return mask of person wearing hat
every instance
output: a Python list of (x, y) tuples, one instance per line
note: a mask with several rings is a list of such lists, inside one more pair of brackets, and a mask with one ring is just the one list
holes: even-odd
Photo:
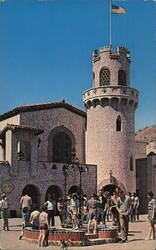
[(8, 202), (7, 198), (5, 194), (2, 194), (1, 197), (0, 203), (1, 217), (3, 220), (3, 230), (7, 229), (8, 232), (9, 230), (8, 215)]

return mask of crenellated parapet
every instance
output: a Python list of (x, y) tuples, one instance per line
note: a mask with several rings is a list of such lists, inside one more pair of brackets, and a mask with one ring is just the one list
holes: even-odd
[(125, 57), (130, 63), (130, 51), (126, 48), (122, 46), (118, 46), (114, 52), (111, 47), (112, 46), (105, 46), (98, 49), (99, 50), (94, 50), (92, 54), (93, 63), (98, 62), (96, 61), (100, 61), (101, 58), (105, 57), (109, 57), (111, 59), (116, 59), (118, 60), (122, 58), (120, 57)]
[(117, 106), (118, 105), (122, 105), (128, 107), (130, 107), (136, 109), (136, 108), (138, 104), (138, 94), (139, 92), (135, 89), (127, 87), (122, 87), (114, 86), (116, 87), (110, 86), (104, 86), (102, 87), (92, 88), (84, 92), (83, 97), (84, 106), (87, 108), (89, 108), (92, 106), (98, 105), (105, 106), (113, 106), (115, 102)]

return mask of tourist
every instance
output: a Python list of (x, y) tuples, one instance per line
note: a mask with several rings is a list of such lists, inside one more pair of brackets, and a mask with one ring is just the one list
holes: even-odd
[(97, 199), (97, 195), (95, 194), (93, 194), (90, 199), (89, 199), (87, 203), (88, 213), (89, 219), (87, 227), (87, 233), (89, 234), (91, 233), (91, 229), (93, 226), (93, 233), (96, 234), (97, 232), (97, 210), (98, 204), (101, 202)]
[(83, 216), (82, 217), (82, 223), (87, 221), (88, 223), (88, 215), (87, 204), (87, 200), (88, 202), (86, 194), (84, 194), (82, 200), (82, 212)]
[(106, 212), (105, 207), (107, 203), (107, 198), (103, 196), (103, 193), (101, 189), (100, 191), (99, 189), (97, 198), (99, 202), (98, 201), (97, 208), (97, 223), (101, 223), (100, 222), (103, 224), (105, 224), (105, 222)]
[(129, 221), (129, 216), (131, 208), (131, 201), (129, 197), (130, 196), (125, 195), (125, 194), (121, 189), (119, 192), (119, 197), (117, 199), (117, 208), (119, 212), (120, 223), (121, 231), (121, 243), (127, 242), (128, 241), (128, 237)]
[(25, 195), (21, 197), (20, 204), (22, 208), (22, 212), (23, 212), (23, 208), (27, 207), (28, 208), (29, 216), (31, 211), (32, 205), (32, 200), (30, 196), (26, 193)]
[(43, 204), (42, 209), (42, 211), (39, 216), (39, 226), (40, 232), (38, 241), (38, 245), (40, 248), (40, 246), (42, 247), (47, 245), (47, 241), (46, 239), (48, 232), (49, 224), (48, 219), (48, 215), (46, 211), (46, 208)]
[(32, 227), (32, 229), (39, 229), (39, 218), (40, 212), (38, 211), (36, 206), (35, 206), (33, 211), (31, 212), (30, 219), (30, 223)]
[(110, 210), (112, 203), (111, 196), (109, 192), (106, 193), (107, 198), (107, 202), (105, 206), (105, 211), (107, 222), (111, 221), (110, 220), (111, 210)]
[(135, 193), (133, 193), (130, 197), (131, 203), (131, 207), (130, 216), (130, 220), (131, 224), (133, 222), (135, 222)]
[(50, 228), (50, 226), (54, 227), (55, 223), (55, 219), (56, 205), (56, 201), (50, 196), (49, 195), (48, 201), (46, 201), (43, 205), (47, 208), (48, 218), (48, 224)]
[(73, 229), (77, 229), (79, 228), (78, 223), (79, 225), (78, 221), (79, 207), (79, 201), (77, 196), (74, 192), (72, 195), (72, 197), (70, 201), (69, 207), (72, 220), (73, 228)]
[(136, 220), (139, 221), (139, 204), (140, 204), (138, 195), (136, 193), (134, 194), (135, 198), (134, 204), (135, 210), (135, 222)]
[(111, 205), (110, 209), (112, 217), (112, 220), (113, 226), (117, 226), (118, 230), (119, 233), (120, 231), (120, 226), (119, 213), (117, 209), (117, 200), (119, 196), (119, 193), (118, 192), (114, 192), (112, 196), (111, 195), (110, 207)]
[(28, 207), (24, 207), (22, 211), (22, 216), (23, 220), (22, 225), (22, 231), (19, 237), (19, 240), (21, 240), (23, 236), (24, 232), (24, 228), (30, 226), (29, 218), (29, 214)]
[(2, 194), (1, 196), (0, 207), (1, 213), (1, 217), (3, 220), (3, 230), (7, 229), (8, 232), (9, 230), (8, 215), (8, 211), (9, 205), (8, 200), (5, 194)]
[(149, 231), (148, 235), (146, 239), (148, 240), (152, 239), (155, 240), (155, 232), (156, 216), (156, 199), (154, 199), (154, 197), (153, 192), (148, 192), (147, 197), (149, 201), (148, 204), (148, 215), (149, 227)]
[(65, 221), (66, 211), (65, 205), (62, 199), (59, 199), (57, 203), (57, 210), (58, 210), (61, 223), (61, 226), (64, 226)]

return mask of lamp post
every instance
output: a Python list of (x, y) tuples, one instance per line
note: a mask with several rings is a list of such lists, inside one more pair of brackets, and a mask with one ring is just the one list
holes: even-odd
[(82, 175), (84, 172), (88, 172), (88, 167), (86, 166), (80, 165), (80, 161), (79, 160), (76, 156), (76, 152), (74, 148), (73, 148), (72, 152), (71, 159), (70, 163), (64, 164), (62, 168), (62, 171), (64, 175), (64, 199), (66, 199), (67, 191), (67, 176), (71, 173), (76, 169), (79, 173), (79, 185), (80, 189), (79, 194), (79, 207), (80, 221), (81, 219), (81, 211), (82, 213), (81, 209), (82, 203)]
[(64, 199), (66, 199), (66, 194), (67, 184), (66, 180), (68, 172), (68, 165), (63, 165), (62, 169), (64, 176)]
[(80, 161), (79, 160), (76, 156), (76, 152), (74, 148), (73, 147), (72, 156), (72, 166), (73, 170), (75, 167), (79, 172), (80, 177), (79, 181), (80, 185), (79, 183), (80, 190), (79, 195), (79, 208), (80, 219), (81, 221), (81, 216), (82, 212), (81, 214), (82, 210), (81, 212), (82, 200), (82, 173), (87, 172), (88, 172), (88, 167), (86, 166), (80, 165)]

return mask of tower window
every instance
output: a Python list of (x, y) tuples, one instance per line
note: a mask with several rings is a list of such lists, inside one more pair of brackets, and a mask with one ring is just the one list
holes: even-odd
[(108, 68), (104, 67), (103, 67), (100, 72), (100, 86), (106, 85), (110, 85), (110, 70)]
[(133, 157), (131, 155), (130, 160), (130, 171), (133, 171)]
[(95, 73), (93, 71), (93, 86), (95, 86)]
[(118, 85), (121, 85), (126, 86), (127, 85), (126, 80), (126, 72), (123, 70), (119, 70), (118, 73)]
[(121, 118), (122, 117), (118, 116), (116, 122), (116, 131), (121, 131)]

